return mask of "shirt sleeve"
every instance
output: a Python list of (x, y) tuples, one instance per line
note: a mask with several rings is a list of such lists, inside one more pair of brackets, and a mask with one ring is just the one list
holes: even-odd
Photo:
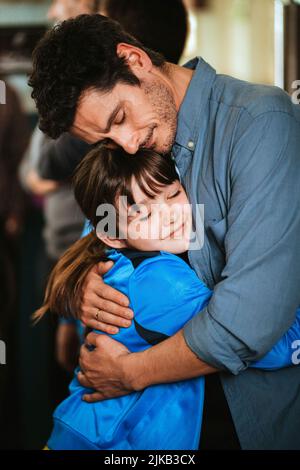
[(299, 189), (300, 173), (300, 124), (294, 116), (287, 113), (273, 111), (252, 119), (235, 140), (229, 163), (230, 184), (231, 188), (230, 203), (227, 216), (227, 230), (224, 242), (226, 257), (226, 264), (222, 272), (221, 280), (215, 287), (211, 300), (206, 308), (186, 325), (184, 333), (187, 344), (202, 360), (222, 370), (237, 374), (247, 368), (249, 364), (263, 357), (289, 328), (295, 319), (296, 309), (300, 303), (300, 253), (299, 244), (300, 222), (300, 193)]
[(158, 332), (169, 336), (174, 334), (182, 328), (186, 322), (201, 310), (207, 303), (212, 293), (197, 276), (195, 272), (182, 260), (175, 256), (158, 256), (144, 261), (138, 266), (130, 277), (129, 286), (129, 293), (130, 303), (135, 315), (135, 319), (143, 328)]
[(81, 234), (81, 238), (85, 237), (86, 236), (91, 233), (91, 232), (93, 228), (90, 222), (86, 219), (85, 221), (83, 230)]

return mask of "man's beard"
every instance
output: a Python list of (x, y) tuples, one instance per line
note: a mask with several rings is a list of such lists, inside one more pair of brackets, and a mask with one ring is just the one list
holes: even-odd
[[(160, 123), (165, 124), (165, 134), (163, 137), (163, 142), (159, 143), (155, 142), (153, 149), (159, 153), (165, 154), (170, 152), (174, 142), (177, 128), (177, 111), (174, 98), (168, 87), (160, 81), (155, 79), (150, 83), (142, 82), (142, 87), (147, 97), (155, 112), (159, 117)], [(155, 127), (151, 127), (147, 136), (147, 141), (150, 141)]]

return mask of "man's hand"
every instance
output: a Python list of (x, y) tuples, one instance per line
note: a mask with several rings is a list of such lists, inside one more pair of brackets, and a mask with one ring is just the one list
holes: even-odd
[[(129, 350), (122, 344), (105, 335), (90, 333), (86, 338), (86, 344), (81, 347), (79, 364), (81, 369), (77, 376), (80, 383), (84, 386), (89, 388), (93, 388), (98, 391), (92, 394), (85, 394), (82, 399), (88, 402), (93, 402), (108, 398), (125, 395), (133, 391), (132, 387), (126, 378), (128, 374), (126, 370), (127, 366), (126, 360), (132, 355)], [(86, 345), (91, 345), (96, 348), (90, 351)]]
[(182, 330), (175, 335), (162, 342), (143, 351), (131, 354), (126, 347), (120, 343), (105, 335), (89, 334), (86, 339), (87, 343), (92, 345), (96, 348), (90, 352), (85, 345), (81, 349), (79, 363), (82, 371), (78, 375), (78, 379), (82, 386), (95, 389), (96, 393), (84, 395), (83, 400), (93, 402), (125, 395), (133, 391), (138, 391), (155, 384), (179, 381), (217, 372), (215, 368), (207, 364), (197, 357), (191, 349), (186, 344)]
[(100, 330), (109, 334), (116, 334), (120, 330), (116, 327), (130, 327), (133, 316), (133, 311), (128, 308), (129, 302), (128, 298), (120, 292), (106, 284), (102, 281), (102, 276), (111, 269), (113, 265), (112, 261), (101, 262), (92, 268), (86, 277), (85, 283), (83, 289), (83, 295), (81, 307), (81, 320), (87, 327)]

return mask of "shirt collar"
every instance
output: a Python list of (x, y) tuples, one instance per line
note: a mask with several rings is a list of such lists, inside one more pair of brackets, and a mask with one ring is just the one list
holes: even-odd
[(184, 64), (184, 67), (195, 70), (178, 113), (178, 119), (177, 130), (175, 140), (175, 144), (185, 147), (190, 150), (193, 151), (196, 146), (199, 133), (201, 118), (203, 118), (203, 112), (211, 94), (211, 88), (216, 76), (216, 71), (200, 57), (197, 57)]

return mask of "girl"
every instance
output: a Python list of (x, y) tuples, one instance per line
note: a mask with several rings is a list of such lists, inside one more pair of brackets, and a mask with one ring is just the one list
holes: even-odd
[[(68, 317), (75, 317), (79, 310), (81, 289), (86, 275), (93, 265), (104, 257), (114, 261), (113, 267), (105, 276), (106, 283), (119, 290), (129, 297), (135, 316), (131, 326), (120, 330), (114, 337), (133, 352), (144, 350), (174, 334), (190, 319), (204, 308), (212, 294), (187, 263), (187, 259), (184, 255), (189, 247), (192, 219), (189, 203), (171, 158), (157, 154), (151, 150), (141, 150), (134, 156), (128, 155), (121, 149), (111, 149), (101, 146), (88, 154), (78, 167), (74, 182), (75, 196), (83, 212), (90, 221), (93, 228), (90, 234), (74, 244), (59, 261), (50, 277), (43, 307), (34, 315), (38, 320), (47, 310)], [(51, 449), (123, 449), (198, 449), (201, 426), (204, 392), (204, 377), (179, 382), (152, 386), (144, 390), (121, 397), (90, 404), (82, 401), (82, 395), (88, 391), (78, 383), (76, 374), (70, 386), (70, 395), (54, 412), (54, 427), (47, 446)], [(256, 363), (256, 367), (277, 367), (292, 364), (289, 354), (291, 341), (299, 336), (300, 314), (297, 322), (264, 359)]]

